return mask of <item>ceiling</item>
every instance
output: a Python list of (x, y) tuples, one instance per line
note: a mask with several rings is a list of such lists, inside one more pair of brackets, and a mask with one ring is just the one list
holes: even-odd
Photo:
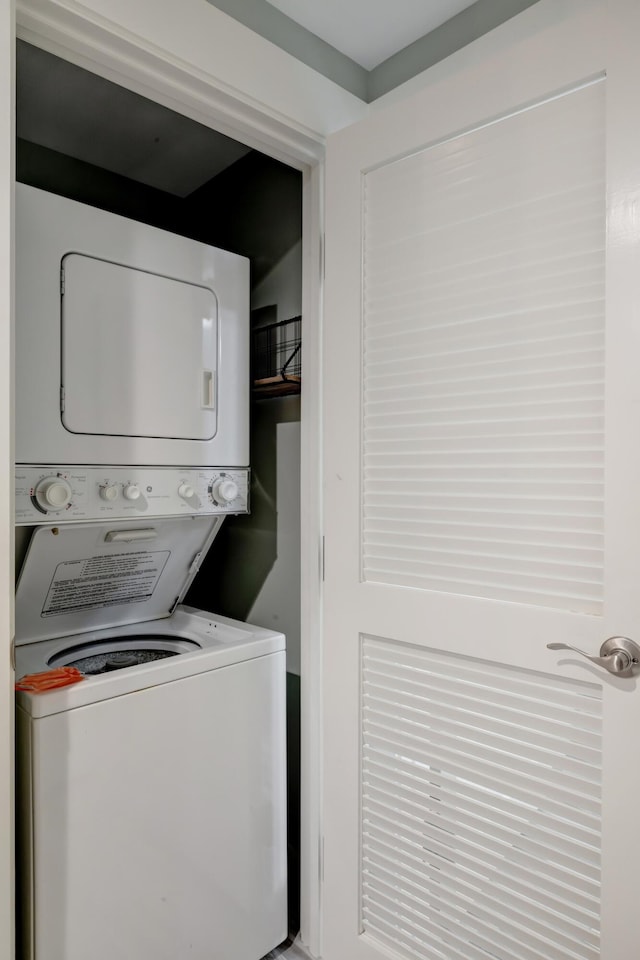
[(19, 41), (16, 50), (16, 131), (19, 138), (104, 169), (179, 197), (185, 197), (249, 152), (249, 148), (211, 129), (32, 45)]
[(408, 45), (432, 31), (474, 4), (477, 0), (321, 0), (263, 0), (366, 69), (371, 70)]

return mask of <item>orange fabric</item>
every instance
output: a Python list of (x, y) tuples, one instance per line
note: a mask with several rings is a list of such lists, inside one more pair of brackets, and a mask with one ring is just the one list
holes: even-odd
[(84, 675), (75, 667), (61, 667), (34, 674), (23, 676), (15, 685), (15, 689), (21, 691), (25, 691), (33, 693), (39, 693), (73, 684), (78, 682), (84, 679)]

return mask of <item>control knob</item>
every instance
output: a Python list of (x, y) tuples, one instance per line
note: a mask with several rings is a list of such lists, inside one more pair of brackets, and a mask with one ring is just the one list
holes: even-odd
[(141, 495), (140, 489), (137, 485), (133, 484), (126, 484), (123, 489), (123, 494), (124, 498), (130, 501), (134, 501), (139, 499)]
[(228, 503), (236, 499), (239, 492), (238, 487), (235, 481), (226, 477), (221, 477), (215, 481), (211, 486), (211, 498), (219, 503)]
[(191, 500), (195, 495), (194, 489), (189, 483), (184, 482), (179, 485), (178, 491), (178, 495), (182, 498), (187, 501)]
[(102, 485), (101, 484), (99, 492), (102, 499), (109, 502), (116, 500), (118, 497), (118, 489), (116, 485), (112, 483), (106, 483)]
[(55, 512), (63, 510), (70, 504), (72, 497), (72, 490), (70, 484), (63, 478), (56, 476), (48, 476), (39, 481), (35, 488), (34, 495), (39, 506), (46, 512)]

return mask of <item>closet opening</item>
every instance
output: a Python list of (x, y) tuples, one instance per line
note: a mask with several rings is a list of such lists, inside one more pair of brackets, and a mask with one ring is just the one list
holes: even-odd
[[(26, 184), (245, 256), (251, 261), (251, 315), (255, 381), (260, 381), (253, 390), (251, 408), (251, 480), (249, 516), (228, 517), (185, 599), (188, 605), (283, 632), (287, 638), (289, 931), (296, 934), (300, 918), (300, 374), (302, 294), (302, 175), (300, 171), (39, 48), (19, 40), (16, 54), (17, 106), (16, 180)], [(28, 544), (31, 528), (17, 528), (16, 559), (18, 571)], [(270, 339), (271, 367), (260, 366), (260, 344)]]

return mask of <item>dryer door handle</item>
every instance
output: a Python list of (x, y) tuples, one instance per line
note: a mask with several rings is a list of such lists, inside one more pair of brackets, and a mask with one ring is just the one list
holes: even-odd
[(214, 409), (214, 374), (212, 370), (202, 370), (202, 407), (206, 409)]

